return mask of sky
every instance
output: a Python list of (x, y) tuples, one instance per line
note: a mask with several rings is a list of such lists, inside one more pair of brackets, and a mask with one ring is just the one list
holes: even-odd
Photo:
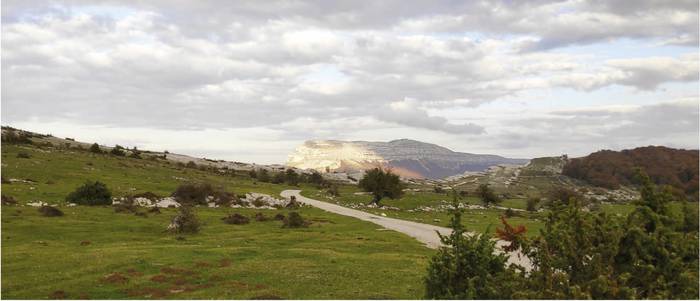
[(618, 150), (650, 145), (697, 149), (699, 132), (698, 63), (698, 1), (621, 0), (617, 1), (409, 1), (397, 0), (373, 1), (44, 1), (2, 1), (1, 124), (106, 145), (136, 146), (141, 149), (164, 150), (209, 158), (261, 163), (284, 163), (291, 152), (306, 140), (321, 139), (384, 141), (405, 138), (437, 144), (456, 151), (526, 158), (561, 155), (580, 156), (602, 149)]

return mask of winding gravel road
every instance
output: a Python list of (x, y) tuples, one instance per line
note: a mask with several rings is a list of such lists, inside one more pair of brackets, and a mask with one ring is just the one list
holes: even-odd
[[(396, 231), (410, 236), (425, 244), (427, 247), (435, 249), (442, 244), (437, 233), (438, 232), (443, 235), (450, 235), (451, 229), (443, 227), (420, 223), (398, 219), (381, 216), (345, 207), (338, 205), (312, 199), (305, 197), (300, 194), (301, 190), (286, 190), (281, 192), (281, 196), (287, 198), (294, 196), (299, 202), (313, 206), (329, 212), (352, 217), (377, 224), (384, 228)], [(531, 266), (529, 259), (519, 254), (515, 254), (511, 253), (509, 257), (509, 263), (514, 263), (523, 267), (529, 270)], [(498, 240), (497, 245), (500, 246), (507, 244), (507, 242)]]

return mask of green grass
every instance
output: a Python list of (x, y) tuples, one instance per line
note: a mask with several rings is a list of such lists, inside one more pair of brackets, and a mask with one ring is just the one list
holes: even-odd
[[(67, 215), (51, 218), (39, 216), (36, 208), (25, 206), (2, 206), (2, 297), (8, 299), (46, 299), (57, 291), (64, 291), (68, 298), (131, 299), (167, 298), (176, 299), (225, 299), (278, 297), (297, 299), (414, 299), (423, 297), (423, 278), (429, 258), (434, 252), (412, 238), (394, 231), (379, 231), (377, 225), (304, 207), (299, 212), (314, 223), (307, 229), (282, 229), (280, 221), (256, 222), (246, 225), (226, 225), (219, 219), (232, 211), (251, 216), (257, 211), (250, 209), (215, 208), (198, 208), (197, 212), (204, 224), (201, 233), (177, 240), (175, 235), (164, 233), (164, 229), (175, 214), (175, 209), (164, 209), (163, 214), (144, 217), (115, 213), (111, 207), (60, 207)], [(259, 192), (276, 196), (284, 189), (300, 189), (313, 193), (319, 190), (306, 184), (299, 187), (257, 182), (244, 174), (225, 175), (210, 171), (181, 167), (169, 162), (99, 155), (83, 151), (58, 148), (2, 144), (2, 176), (7, 179), (30, 179), (33, 183), (2, 184), (2, 194), (14, 197), (21, 204), (38, 201), (65, 205), (64, 197), (87, 180), (98, 180), (107, 184), (115, 197), (149, 191), (163, 196), (170, 195), (179, 184), (186, 182), (208, 182), (236, 193)], [(104, 277), (116, 273), (129, 279), (124, 283), (104, 281)], [(287, 210), (260, 210), (270, 216)], [(31, 158), (17, 158), (18, 152), (27, 152)], [(82, 246), (81, 241), (89, 241), (90, 245)]]
[[(40, 216), (34, 207), (4, 206), (2, 212), (2, 294), (5, 299), (42, 299), (59, 290), (65, 291), (70, 298), (122, 299), (127, 298), (232, 299), (271, 296), (296, 299), (410, 299), (423, 297), (422, 277), (432, 252), (413, 239), (393, 231), (377, 231), (378, 226), (351, 218), (326, 213), (314, 208), (300, 209), (301, 215), (314, 222), (309, 228), (283, 229), (278, 221), (256, 222), (246, 225), (227, 225), (220, 220), (226, 213), (237, 212), (251, 216), (257, 211), (249, 209), (199, 208), (197, 212), (204, 225), (200, 234), (186, 236), (186, 240), (181, 241), (163, 231), (177, 209), (166, 209), (161, 215), (152, 215), (147, 218), (115, 213), (110, 207), (63, 207), (66, 216), (49, 218)], [(103, 281), (104, 276), (117, 272), (129, 279), (126, 283), (112, 283)], [(283, 210), (259, 210), (270, 216)], [(152, 281), (155, 276), (167, 278), (165, 282)], [(184, 269), (183, 275), (167, 269)], [(90, 241), (90, 245), (82, 246), (81, 241)], [(225, 261), (231, 262), (229, 266), (220, 266)]]
[[(114, 196), (123, 196), (148, 191), (164, 196), (170, 195), (180, 183), (194, 181), (208, 182), (238, 194), (253, 192), (265, 193), (276, 196), (283, 190), (292, 188), (297, 189), (312, 190), (312, 187), (303, 185), (299, 188), (291, 186), (257, 182), (245, 175), (227, 176), (192, 168), (178, 167), (175, 163), (112, 156), (105, 154), (95, 154), (83, 151), (54, 148), (38, 148), (34, 146), (2, 145), (2, 174), (4, 178), (29, 179), (36, 183), (22, 183), (2, 184), (2, 193), (13, 197), (22, 202), (26, 202), (38, 200), (50, 203), (64, 203), (65, 196), (86, 181), (98, 180), (107, 184)], [(19, 152), (29, 153), (31, 158), (27, 159), (17, 158)]]

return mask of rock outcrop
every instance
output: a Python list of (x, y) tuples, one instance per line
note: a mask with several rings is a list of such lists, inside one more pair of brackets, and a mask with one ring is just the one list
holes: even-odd
[(495, 155), (475, 154), (456, 152), (437, 145), (406, 139), (402, 139), (386, 142), (319, 140), (307, 141), (296, 149), (294, 153), (290, 155), (287, 162), (287, 166), (303, 169), (313, 169), (323, 172), (355, 172), (370, 169), (376, 167), (390, 168), (396, 173), (407, 178), (427, 178), (436, 179), (463, 173), (467, 171), (481, 171), (498, 164), (524, 164), (529, 161), (525, 159), (510, 159)]

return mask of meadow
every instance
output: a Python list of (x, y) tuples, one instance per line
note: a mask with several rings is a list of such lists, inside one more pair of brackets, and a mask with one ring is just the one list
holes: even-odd
[[(2, 195), (13, 197), (20, 205), (2, 205), (2, 297), (12, 299), (79, 298), (105, 299), (148, 298), (198, 299), (283, 298), (306, 299), (414, 299), (423, 297), (422, 279), (429, 258), (434, 252), (408, 236), (391, 231), (383, 231), (376, 225), (306, 207), (297, 210), (311, 224), (308, 228), (292, 229), (282, 228), (280, 221), (252, 222), (246, 225), (230, 225), (222, 222), (220, 218), (235, 212), (251, 217), (258, 211), (270, 217), (278, 213), (287, 214), (287, 209), (265, 210), (222, 208), (197, 208), (197, 215), (204, 224), (199, 234), (181, 236), (165, 233), (166, 228), (177, 209), (162, 209), (162, 214), (150, 214), (146, 217), (116, 213), (112, 207), (67, 206), (64, 196), (87, 180), (104, 181), (116, 197), (146, 192), (167, 196), (182, 182), (208, 182), (235, 193), (258, 192), (278, 196), (280, 191), (291, 188), (318, 191), (312, 186), (295, 187), (258, 182), (243, 174), (221, 174), (217, 172), (184, 167), (164, 161), (118, 157), (73, 149), (2, 144)], [(59, 205), (65, 215), (60, 217), (43, 217), (36, 208), (22, 205), (33, 200)], [(20, 158), (19, 153), (27, 153), (29, 158)]]

